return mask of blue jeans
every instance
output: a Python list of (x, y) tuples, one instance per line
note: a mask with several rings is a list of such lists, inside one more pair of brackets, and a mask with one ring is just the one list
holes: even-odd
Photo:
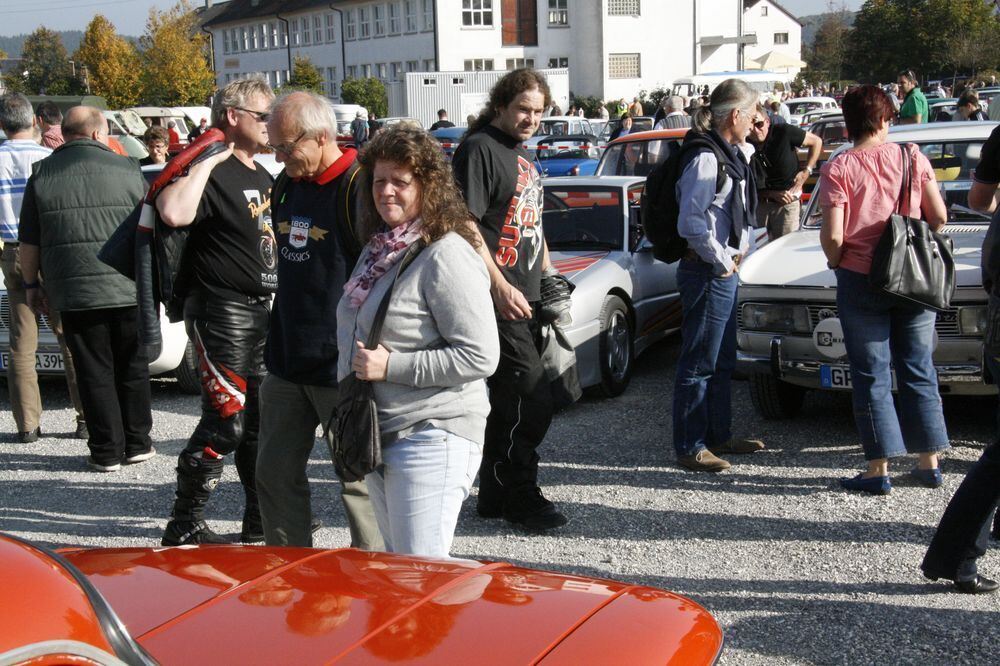
[(383, 446), (383, 466), (366, 476), (372, 506), (388, 552), (402, 553), (441, 558), (448, 557), (462, 503), (468, 496), (482, 459), (482, 445), (437, 428), (428, 427)]
[[(904, 302), (869, 286), (867, 275), (837, 268), (837, 302), (852, 377), (854, 414), (866, 461), (896, 457), (909, 453), (928, 453), (950, 448), (938, 388), (937, 376), (932, 359), (935, 312), (917, 305)], [(893, 404), (890, 360), (896, 373), (900, 411), (898, 416)]]
[(713, 276), (713, 267), (706, 263), (682, 259), (678, 267), (677, 279), (683, 311), (682, 340), (675, 381), (673, 409), (673, 439), (677, 456), (693, 455), (710, 445), (723, 444), (731, 438), (731, 378), (736, 359), (736, 302), (738, 279), (735, 274), (725, 278)]

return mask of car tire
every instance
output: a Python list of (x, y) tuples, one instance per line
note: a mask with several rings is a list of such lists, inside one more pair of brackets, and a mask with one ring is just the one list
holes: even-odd
[(184, 393), (193, 395), (201, 393), (201, 386), (199, 365), (196, 351), (192, 342), (188, 341), (180, 363), (177, 368), (173, 371), (173, 376), (177, 379), (179, 387)]
[(751, 401), (754, 407), (763, 418), (769, 420), (781, 420), (793, 418), (800, 412), (807, 389), (784, 382), (769, 374), (763, 373), (754, 373), (749, 376)]
[(600, 315), (599, 352), (599, 361), (601, 381), (595, 388), (598, 395), (605, 397), (616, 397), (625, 391), (631, 379), (634, 361), (634, 335), (633, 326), (626, 303), (618, 296), (608, 295), (605, 299)]

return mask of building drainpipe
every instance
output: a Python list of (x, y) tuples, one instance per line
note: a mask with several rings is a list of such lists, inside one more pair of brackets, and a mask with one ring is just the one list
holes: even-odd
[(692, 0), (692, 26), (693, 32), (692, 36), (693, 40), (692, 45), (692, 74), (696, 75), (700, 73), (699, 60), (699, 43), (698, 6), (698, 0)]
[(331, 2), (329, 6), (331, 10), (337, 12), (340, 25), (342, 58), (341, 65), (341, 91), (343, 82), (346, 77), (346, 47), (344, 27), (343, 14), (342, 10), (339, 9)]
[(742, 71), (743, 69), (744, 57), (744, 45), (742, 40), (743, 34), (743, 0), (737, 0), (738, 18), (738, 25), (737, 36), (738, 40), (737, 45), (737, 70)]
[(432, 0), (433, 31), (435, 63), (435, 71), (440, 72), (441, 70), (441, 66), (439, 54), (439, 32), (437, 6), (437, 0)]
[[(291, 45), (292, 47), (291, 37), (288, 20), (280, 16), (279, 12), (275, 14), (276, 19), (283, 22), (285, 25), (287, 59), (288, 71), (288, 76), (292, 76), (292, 60)], [(286, 83), (287, 85), (287, 78)]]

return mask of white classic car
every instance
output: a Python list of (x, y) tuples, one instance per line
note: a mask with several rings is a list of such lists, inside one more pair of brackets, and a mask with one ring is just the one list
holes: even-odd
[(819, 111), (837, 111), (841, 108), (835, 98), (820, 96), (809, 97), (794, 98), (785, 101), (790, 113), (790, 124), (795, 125), (803, 125), (803, 117), (810, 112)]
[(646, 178), (636, 177), (577, 177), (543, 178), (544, 192), (543, 228), (554, 266), (575, 285), (571, 307), (572, 323), (564, 330), (575, 349), (581, 384), (609, 397), (621, 394), (630, 382), (635, 357), (653, 343), (680, 326), (681, 308), (676, 285), (676, 264), (670, 265), (654, 259), (651, 248), (642, 237), (639, 213), (639, 204)]
[[(821, 220), (820, 197), (814, 195), (804, 213), (802, 229), (774, 241), (748, 258), (740, 270), (741, 285), (738, 300), (738, 356), (741, 368), (749, 375), (752, 402), (765, 419), (792, 418), (800, 409), (806, 390), (851, 390), (851, 381), (836, 304), (836, 277), (828, 267), (818, 239)], [(966, 208), (972, 173), (979, 161), (981, 147), (997, 122), (956, 122), (895, 127), (889, 132), (890, 141), (915, 143), (930, 160), (950, 214), (944, 232), (953, 238), (957, 288), (950, 309), (937, 315), (934, 359), (942, 394), (991, 394), (997, 390), (984, 373), (982, 344), (987, 296), (981, 285), (980, 261), (982, 245), (990, 218)], [(831, 159), (851, 145), (846, 143)]]

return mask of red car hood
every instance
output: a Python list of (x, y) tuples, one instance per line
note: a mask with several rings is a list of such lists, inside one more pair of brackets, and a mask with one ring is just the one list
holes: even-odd
[(196, 548), (79, 550), (62, 552), (104, 596), (136, 640), (163, 664), (220, 663), (296, 663), (411, 661), (459, 663), (713, 663), (722, 648), (722, 634), (712, 616), (689, 599), (653, 588), (521, 568), (501, 563), (487, 564), (464, 560), (441, 561), (359, 551), (225, 546)]

